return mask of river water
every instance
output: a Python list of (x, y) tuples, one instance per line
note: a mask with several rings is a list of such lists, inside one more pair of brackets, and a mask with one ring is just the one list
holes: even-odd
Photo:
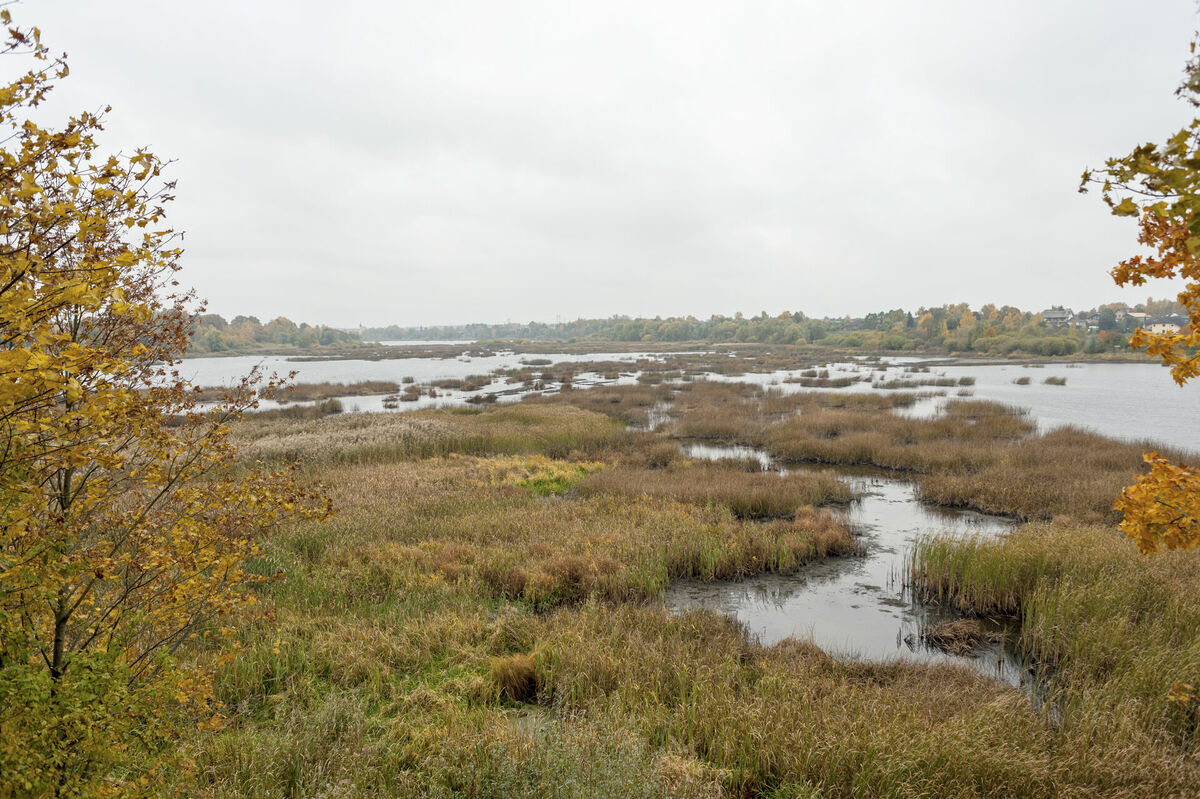
[(1027, 678), (1026, 670), (1012, 647), (1013, 627), (984, 621), (985, 628), (1001, 639), (981, 646), (968, 656), (950, 655), (922, 644), (920, 634), (924, 626), (953, 617), (951, 613), (917, 602), (905, 589), (905, 556), (919, 535), (934, 532), (963, 535), (1000, 535), (1014, 527), (1009, 519), (970, 512), (941, 512), (917, 501), (912, 484), (883, 477), (852, 477), (848, 480), (862, 497), (851, 504), (846, 516), (866, 548), (864, 557), (833, 558), (810, 563), (792, 575), (765, 574), (736, 582), (679, 581), (670, 585), (663, 600), (675, 613), (703, 607), (738, 618), (761, 643), (771, 644), (789, 637), (809, 638), (827, 652), (840, 657), (874, 661), (898, 659), (966, 663), (987, 675), (1017, 686)]
[[(1164, 443), (1200, 454), (1200, 381), (1181, 387), (1173, 382), (1167, 369), (1153, 364), (1055, 363), (1036, 368), (1014, 364), (979, 365), (969, 364), (919, 366), (921, 359), (909, 357), (869, 361), (862, 359), (826, 364), (830, 377), (855, 377), (861, 380), (837, 391), (884, 391), (873, 386), (905, 379), (914, 391), (941, 392), (902, 412), (917, 415), (935, 415), (946, 402), (961, 394), (1025, 407), (1042, 430), (1073, 424), (1116, 438)], [(279, 356), (250, 356), (184, 359), (179, 368), (182, 376), (201, 386), (229, 385), (256, 367), (267, 374), (298, 371), (298, 382), (351, 383), (368, 380), (400, 381), (410, 377), (417, 383), (490, 374), (498, 370), (520, 368), (529, 362), (582, 363), (589, 361), (613, 361), (629, 364), (629, 370), (612, 379), (597, 374), (577, 373), (572, 384), (577, 388), (634, 382), (638, 359), (663, 359), (665, 354), (646, 351), (635, 353), (540, 354), (503, 352), (483, 357), (428, 358), (296, 361)], [(472, 396), (492, 393), (498, 401), (515, 401), (534, 390), (529, 384), (509, 384), (499, 376), (477, 393), (439, 389), (437, 398), (422, 397), (418, 402), (400, 403), (398, 410), (465, 405)], [(727, 376), (709, 373), (692, 379), (749, 381), (781, 392), (820, 391), (786, 381), (800, 377), (800, 370)], [(343, 397), (343, 405), (347, 411), (384, 411), (383, 396)], [(938, 387), (916, 385), (915, 381), (938, 379), (969, 382), (973, 385)], [(1065, 385), (1046, 384), (1046, 378), (1065, 379)], [(554, 392), (559, 386), (549, 382), (542, 390)]]

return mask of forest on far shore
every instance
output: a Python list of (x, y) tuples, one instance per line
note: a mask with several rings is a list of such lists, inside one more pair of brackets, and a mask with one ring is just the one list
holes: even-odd
[(229, 321), (214, 313), (197, 316), (189, 351), (198, 354), (296, 349), (345, 348), (378, 341), (509, 340), (648, 342), (704, 341), (718, 343), (813, 344), (868, 351), (937, 351), (991, 355), (1025, 354), (1039, 356), (1127, 352), (1129, 336), (1139, 325), (1180, 314), (1183, 309), (1176, 300), (1148, 300), (1133, 306), (1116, 303), (1073, 313), (1067, 322), (1044, 318), (1043, 313), (989, 303), (975, 310), (965, 303), (908, 311), (900, 309), (870, 313), (863, 317), (813, 318), (799, 312), (735, 316), (631, 318), (624, 316), (553, 323), (542, 322), (404, 327), (398, 325), (350, 330), (294, 322), (282, 316), (264, 324), (253, 316), (237, 316)]

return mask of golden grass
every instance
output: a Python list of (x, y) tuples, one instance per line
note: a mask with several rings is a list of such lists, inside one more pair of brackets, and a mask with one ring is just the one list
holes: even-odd
[(490, 662), (490, 678), (502, 695), (516, 702), (528, 702), (537, 698), (537, 687), (536, 673), (533, 660), (528, 654), (518, 653), (513, 655), (492, 658)]
[[(690, 468), (743, 487), (778, 478), (715, 465), (684, 467), (660, 436), (628, 433), (622, 420), (560, 403), (538, 403), (465, 414), (436, 412), (311, 422), (248, 424), (238, 434), (263, 455), (303, 462), (330, 487), (340, 513), (324, 523), (296, 525), (272, 534), (249, 569), (286, 578), (259, 585), (261, 614), (238, 620), (243, 655), (220, 671), (217, 688), (232, 721), (218, 734), (190, 740), (199, 783), (163, 780), (163, 790), (212, 796), (647, 797), (1187, 797), (1200, 795), (1195, 716), (1168, 706), (1168, 686), (1200, 665), (1199, 560), (1185, 553), (1145, 560), (1108, 528), (1048, 524), (1024, 528), (1006, 539), (926, 540), (918, 549), (911, 576), (925, 596), (976, 613), (1021, 613), (1025, 645), (1063, 676), (1050, 696), (1062, 719), (1032, 708), (1024, 694), (954, 665), (840, 662), (806, 641), (760, 647), (735, 622), (706, 611), (673, 616), (651, 600), (675, 577), (724, 578), (795, 569), (811, 558), (852, 551), (856, 542), (829, 512), (801, 509), (793, 518), (762, 522), (739, 519), (721, 501), (678, 502), (671, 498)], [(889, 447), (972, 446), (992, 454), (971, 462), (988, 467), (1012, 448), (1013, 417), (963, 405), (938, 426), (913, 428), (915, 444), (883, 438)], [(757, 395), (722, 400), (719, 388), (711, 396), (772, 428), (827, 414), (859, 417), (839, 438), (868, 432), (872, 418), (890, 435), (891, 414)], [(1105, 445), (1087, 464), (1120, 468), (1125, 456)], [(614, 491), (569, 490), (610, 473), (620, 478)], [(631, 495), (638, 480), (661, 480), (662, 496)], [(568, 493), (537, 491), (563, 476)], [(181, 657), (212, 657), (201, 645)], [(612, 465), (585, 476), (593, 459)]]
[(833, 503), (848, 503), (854, 495), (845, 483), (830, 474), (794, 472), (783, 476), (761, 470), (757, 461), (751, 463), (755, 471), (738, 470), (739, 463), (728, 463), (674, 462), (664, 469), (612, 468), (590, 475), (581, 482), (577, 490), (583, 496), (599, 495), (661, 497), (690, 504), (723, 506), (741, 518), (763, 518), (793, 516), (800, 507)]
[(948, 403), (946, 415), (930, 420), (904, 418), (894, 414), (824, 407), (817, 405), (806, 406), (800, 414), (772, 426), (765, 435), (765, 445), (772, 455), (786, 462), (812, 462), (838, 464), (869, 465), (889, 469), (924, 472), (978, 468), (991, 460), (997, 447), (1003, 447), (1029, 433), (1034, 426), (1021, 415), (996, 403), (956, 400)]
[(246, 460), (287, 461), (307, 464), (364, 462), (400, 458), (421, 458), (454, 454), (543, 454), (554, 457), (582, 457), (627, 446), (630, 438), (623, 425), (603, 415), (563, 405), (527, 406), (499, 406), (485, 410), (423, 411), (400, 414), (350, 414), (300, 423), (259, 420), (249, 416), (234, 429), (241, 455)]
[(995, 453), (991, 463), (978, 464), (977, 471), (966, 473), (949, 472), (922, 476), (918, 484), (921, 499), (941, 506), (974, 508), (982, 511), (1013, 515), (1023, 519), (1050, 519), (1064, 514), (1086, 522), (1116, 522), (1120, 516), (1112, 507), (1113, 500), (1144, 466), (1142, 455), (1146, 446), (1115, 441), (1089, 432), (1071, 428), (1061, 428), (1002, 449)]
[(858, 551), (847, 527), (829, 514), (802, 510), (786, 520), (763, 523), (740, 521), (723, 505), (695, 506), (658, 498), (601, 495), (548, 502), (520, 481), (497, 481), (493, 459), (463, 457), (444, 461), (405, 462), (347, 467), (327, 477), (339, 508), (351, 518), (372, 520), (373, 536), (356, 535), (360, 542), (352, 550), (326, 542), (349, 532), (340, 520), (310, 527), (299, 539), (315, 563), (336, 551), (345, 564), (360, 560), (369, 566), (358, 577), (327, 586), (321, 593), (333, 602), (369, 602), (393, 589), (381, 575), (395, 573), (444, 581), (480, 595), (526, 601), (541, 607), (593, 598), (615, 601), (653, 597), (675, 578), (725, 579), (768, 571), (790, 571), (814, 557)]
[(1092, 735), (1109, 724), (1108, 736), (1158, 741), (1155, 746), (1194, 752), (1200, 743), (1200, 707), (1175, 705), (1167, 698), (1172, 683), (1192, 680), (1200, 667), (1200, 604), (1196, 599), (1196, 586), (1200, 584), (1200, 559), (1187, 551), (1144, 557), (1113, 528), (1062, 522), (1027, 526), (1002, 539), (924, 539), (911, 558), (910, 578), (919, 594), (969, 613), (1019, 615), (1022, 619), (1021, 644), (1048, 674), (1047, 695), (1062, 709), (1065, 724)]

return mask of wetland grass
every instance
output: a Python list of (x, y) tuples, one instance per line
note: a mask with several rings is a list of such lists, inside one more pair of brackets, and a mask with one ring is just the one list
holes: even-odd
[(950, 605), (967, 614), (1016, 616), (1022, 619), (1020, 645), (1047, 673), (1047, 693), (1062, 709), (1063, 725), (1091, 733), (1111, 723), (1108, 735), (1159, 741), (1158, 746), (1195, 752), (1200, 715), (1195, 704), (1177, 705), (1168, 698), (1171, 683), (1191, 681), (1200, 667), (1200, 608), (1194, 589), (1200, 582), (1200, 560), (1186, 551), (1146, 557), (1113, 528), (1062, 521), (1050, 524), (1028, 525), (1001, 539), (928, 537), (919, 541), (910, 559), (909, 578), (916, 592), (930, 600)]
[(657, 405), (671, 402), (675, 392), (670, 386), (637, 384), (624, 386), (597, 386), (584, 391), (573, 391), (549, 397), (533, 395), (525, 397), (522, 403), (531, 405), (552, 404), (566, 404), (619, 419), (629, 425), (644, 426), (648, 423), (650, 410)]
[(585, 457), (602, 451), (626, 448), (631, 438), (621, 423), (604, 415), (564, 405), (533, 406), (524, 404), (479, 410), (419, 411), (401, 414), (350, 414), (298, 423), (246, 417), (236, 426), (235, 434), (246, 458), (313, 464), (319, 462), (357, 462), (403, 458), (424, 458), (454, 454), (542, 454), (554, 457)]
[(972, 472), (946, 472), (921, 476), (918, 495), (925, 501), (948, 507), (964, 507), (1026, 519), (1047, 520), (1064, 514), (1089, 522), (1116, 522), (1119, 514), (1111, 508), (1113, 500), (1144, 468), (1142, 454), (1148, 445), (1120, 442), (1076, 428), (1060, 428), (1001, 449)]
[(607, 495), (635, 497), (641, 496), (660, 497), (696, 505), (717, 505), (727, 508), (738, 518), (779, 518), (792, 516), (802, 507), (834, 503), (845, 504), (853, 498), (853, 492), (844, 482), (829, 474), (795, 472), (782, 476), (772, 472), (763, 472), (757, 460), (731, 463), (676, 462), (663, 469), (637, 469), (623, 466), (599, 471), (583, 479), (577, 490), (583, 496)]
[[(628, 431), (620, 410), (610, 415), (558, 401), (463, 412), (438, 411), (316, 420), (243, 421), (237, 429), (248, 457), (295, 461), (328, 486), (339, 512), (326, 522), (291, 525), (268, 536), (248, 570), (284, 578), (255, 585), (260, 609), (235, 625), (243, 653), (217, 673), (216, 694), (231, 720), (218, 732), (186, 741), (198, 783), (175, 788), (218, 797), (526, 796), (815, 797), (1188, 797), (1200, 794), (1195, 717), (1165, 701), (1170, 684), (1200, 667), (1199, 562), (1187, 552), (1144, 559), (1110, 528), (1065, 523), (1030, 525), (1003, 539), (922, 539), (909, 578), (926, 597), (974, 614), (1020, 614), (1025, 622), (1021, 643), (1061, 675), (1052, 699), (1062, 716), (1034, 709), (1024, 694), (956, 665), (839, 661), (805, 640), (762, 647), (737, 622), (708, 611), (672, 615), (652, 601), (673, 578), (723, 579), (795, 569), (810, 559), (850, 552), (856, 541), (832, 514), (805, 509), (786, 519), (744, 520), (719, 500), (679, 501), (687, 469), (700, 468), (730, 490), (730, 503), (773, 476), (719, 464), (686, 466), (664, 435)], [(902, 420), (876, 399), (802, 399), (695, 385), (674, 395), (684, 414), (720, 404), (766, 441), (806, 441), (824, 429), (831, 445), (875, 432), (880, 442), (864, 456), (889, 453), (906, 469), (966, 463), (983, 475), (1032, 470), (1037, 458), (1001, 460), (1030, 439), (1023, 416), (985, 404), (963, 404), (939, 420)], [(1127, 452), (1080, 440), (1092, 459), (1076, 469), (1125, 469)], [(906, 463), (898, 452), (943, 448), (976, 449), (977, 455), (921, 455)], [(202, 641), (178, 656), (211, 658)], [(634, 492), (636, 483), (653, 481), (662, 493)], [(608, 471), (616, 488), (594, 490)]]
[[(356, 396), (385, 395), (396, 393), (398, 386), (394, 381), (360, 381), (351, 383), (331, 382), (309, 383), (295, 383), (266, 395), (282, 404), (292, 402), (311, 402), (341, 397)], [(219, 387), (205, 387), (195, 390), (194, 395), (198, 401), (222, 401), (231, 389)]]
[(802, 412), (771, 427), (764, 437), (767, 450), (782, 461), (874, 466), (887, 469), (920, 472), (978, 468), (993, 459), (995, 448), (1006, 446), (1032, 431), (1033, 425), (1020, 413), (999, 404), (980, 401), (955, 400), (948, 403), (944, 415), (934, 419), (913, 419), (887, 413), (809, 406)]

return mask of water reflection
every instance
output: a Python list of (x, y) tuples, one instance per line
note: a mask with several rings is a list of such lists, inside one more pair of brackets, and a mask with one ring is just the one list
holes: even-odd
[[(1193, 421), (1200, 413), (1200, 382), (1176, 387), (1168, 370), (1151, 363), (976, 364), (967, 362), (937, 364), (913, 357), (829, 362), (818, 368), (832, 380), (854, 378), (847, 386), (820, 388), (798, 383), (812, 368), (732, 375), (689, 375), (689, 379), (754, 383), (778, 392), (867, 392), (897, 390), (940, 393), (897, 413), (927, 418), (940, 413), (946, 402), (961, 394), (1027, 408), (1042, 431), (1073, 424), (1116, 438), (1164, 442), (1200, 453), (1200, 428)], [(298, 382), (352, 382), (412, 378), (417, 383), (463, 378), (521, 367), (524, 361), (544, 360), (552, 363), (619, 362), (631, 364), (614, 379), (593, 373), (575, 375), (573, 387), (634, 383), (639, 359), (662, 361), (671, 354), (646, 351), (548, 354), (501, 352), (479, 357), (424, 357), (371, 360), (339, 359), (296, 362), (281, 356), (248, 356), (183, 359), (180, 374), (200, 386), (229, 385), (258, 365), (265, 373), (298, 371)], [(483, 392), (493, 394), (495, 401), (512, 401), (534, 392), (553, 393), (561, 387), (552, 382), (540, 387), (497, 379)], [(395, 410), (466, 405), (471, 394), (449, 391), (411, 403), (401, 403)], [(381, 398), (353, 398), (343, 404), (365, 410), (384, 410)], [(1065, 380), (1065, 384), (1046, 383), (1047, 378)], [(1028, 385), (1013, 382), (1028, 376)]]
[(789, 637), (809, 638), (830, 653), (847, 658), (868, 660), (907, 659), (922, 661), (967, 662), (988, 675), (1014, 685), (1022, 684), (1027, 675), (1013, 647), (1015, 628), (999, 621), (984, 621), (984, 630), (997, 638), (964, 657), (951, 655), (921, 643), (921, 631), (928, 625), (951, 618), (951, 613), (917, 603), (904, 589), (903, 556), (920, 533), (997, 535), (1012, 529), (1012, 520), (971, 512), (946, 513), (923, 506), (916, 498), (912, 484), (878, 477), (850, 477), (851, 484), (863, 496), (848, 510), (848, 518), (867, 547), (865, 557), (823, 560), (809, 565), (793, 575), (765, 574), (738, 582), (681, 581), (672, 585), (664, 596), (667, 607), (677, 612), (704, 607), (738, 618), (762, 643), (771, 644)]

